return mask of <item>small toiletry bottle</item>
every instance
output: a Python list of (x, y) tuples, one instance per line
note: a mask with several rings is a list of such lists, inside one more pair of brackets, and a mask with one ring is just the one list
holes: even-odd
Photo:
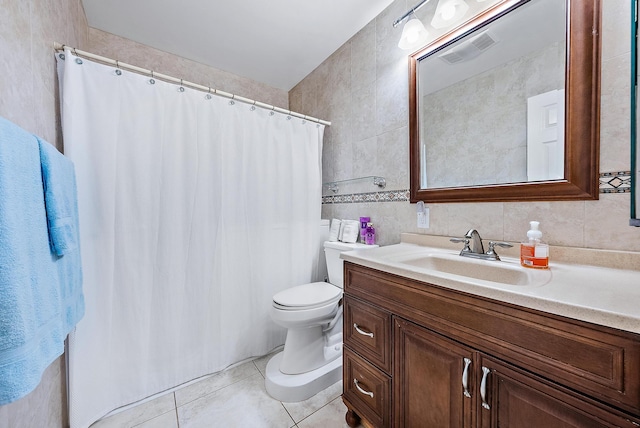
[(525, 267), (541, 269), (548, 269), (549, 265), (549, 246), (541, 241), (542, 233), (538, 228), (539, 226), (539, 221), (530, 221), (530, 229), (527, 233), (528, 240), (521, 243), (521, 265)]
[(375, 243), (375, 229), (372, 224), (372, 223), (368, 222), (367, 225), (365, 235), (365, 244), (370, 245), (374, 245)]
[(370, 217), (360, 217), (360, 241), (361, 243), (365, 243), (366, 230), (367, 226), (367, 225), (370, 221)]

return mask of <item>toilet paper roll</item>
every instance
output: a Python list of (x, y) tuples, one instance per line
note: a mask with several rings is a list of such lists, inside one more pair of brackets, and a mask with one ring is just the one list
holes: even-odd
[(343, 239), (344, 228), (345, 228), (347, 220), (341, 220), (339, 233), (338, 236), (338, 241), (342, 241)]
[(355, 220), (342, 220), (342, 224), (344, 225), (342, 237), (342, 242), (349, 243), (356, 243), (358, 239), (360, 224), (360, 222)]

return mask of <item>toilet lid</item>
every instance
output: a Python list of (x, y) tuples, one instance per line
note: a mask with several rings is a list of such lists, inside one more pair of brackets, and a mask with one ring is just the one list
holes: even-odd
[(282, 291), (273, 296), (273, 301), (280, 306), (295, 308), (320, 306), (331, 302), (338, 299), (342, 293), (342, 289), (326, 282), (316, 282), (293, 287)]

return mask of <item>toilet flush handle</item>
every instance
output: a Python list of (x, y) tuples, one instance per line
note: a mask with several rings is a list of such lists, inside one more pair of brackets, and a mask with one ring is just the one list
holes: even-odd
[(369, 336), (370, 338), (374, 338), (374, 333), (372, 332), (368, 332), (361, 330), (355, 322), (353, 325), (356, 331), (360, 334), (365, 336)]

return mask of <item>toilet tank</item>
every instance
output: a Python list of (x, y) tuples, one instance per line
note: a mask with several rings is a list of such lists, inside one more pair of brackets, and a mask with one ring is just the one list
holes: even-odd
[(328, 273), (329, 282), (334, 285), (343, 288), (343, 259), (340, 258), (340, 253), (357, 249), (368, 249), (378, 247), (378, 245), (367, 245), (359, 243), (354, 243), (332, 242), (328, 241), (324, 243), (324, 249)]

